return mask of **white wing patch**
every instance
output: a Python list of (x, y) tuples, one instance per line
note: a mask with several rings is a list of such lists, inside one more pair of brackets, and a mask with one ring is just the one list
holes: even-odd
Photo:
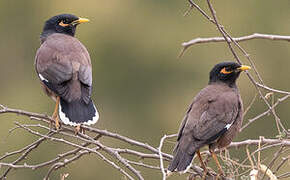
[(48, 80), (44, 78), (41, 74), (38, 74), (40, 79), (42, 80), (40, 81), (44, 81), (48, 82)]
[(68, 117), (62, 112), (62, 108), (60, 104), (59, 105), (59, 114), (61, 121), (65, 124), (73, 126), (82, 125), (80, 124), (90, 125), (94, 124), (98, 121), (99, 117), (99, 114), (96, 107), (95, 108), (95, 104), (94, 107), (96, 112), (95, 113), (94, 117), (90, 120), (86, 121), (88, 122), (81, 123), (77, 123), (70, 121)]
[(232, 126), (233, 122), (231, 124), (227, 124), (225, 127), (227, 130)]

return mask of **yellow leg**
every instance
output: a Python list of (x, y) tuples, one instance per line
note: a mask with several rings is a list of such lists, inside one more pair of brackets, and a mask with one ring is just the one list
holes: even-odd
[(77, 125), (75, 128), (75, 134), (78, 134), (81, 130), (81, 125)]
[(202, 159), (202, 157), (199, 150), (196, 151), (196, 152), (202, 167), (204, 171), (203, 173), (202, 180), (205, 180), (207, 172), (208, 171)]
[(58, 112), (59, 102), (60, 104), (60, 99), (58, 96), (56, 99), (56, 103), (53, 115), (52, 116), (52, 117), (55, 121), (55, 125), (56, 129), (59, 129), (60, 125), (59, 121), (60, 121)]
[(224, 173), (220, 164), (216, 155), (214, 151), (210, 150), (210, 152), (214, 160), (217, 165), (219, 170), (219, 173), (217, 177), (218, 179), (219, 175), (224, 175)]

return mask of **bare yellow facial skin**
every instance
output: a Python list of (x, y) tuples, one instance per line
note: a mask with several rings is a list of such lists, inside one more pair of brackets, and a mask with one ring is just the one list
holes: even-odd
[(225, 67), (220, 71), (220, 73), (224, 74), (228, 74), (233, 72), (231, 71), (227, 71)]

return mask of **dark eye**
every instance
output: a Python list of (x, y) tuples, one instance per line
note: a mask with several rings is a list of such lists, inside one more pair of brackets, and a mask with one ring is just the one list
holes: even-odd
[(228, 71), (232, 71), (232, 68), (230, 67), (226, 67), (227, 72)]
[(68, 20), (66, 19), (64, 19), (63, 22), (64, 24), (68, 24)]

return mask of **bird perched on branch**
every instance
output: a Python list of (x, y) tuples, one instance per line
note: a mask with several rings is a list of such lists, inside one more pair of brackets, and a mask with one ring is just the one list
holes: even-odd
[(74, 15), (68, 14), (63, 14), (52, 17), (46, 21), (40, 37), (41, 45), (36, 54), (35, 61), (35, 68), (38, 76), (41, 81), (41, 84), (46, 94), (56, 101), (54, 112), (52, 117), (55, 121), (55, 125), (57, 129), (60, 127), (59, 120), (60, 120), (65, 124), (76, 126), (76, 132), (80, 131), (80, 125), (83, 124), (90, 125), (96, 123), (99, 117), (98, 112), (91, 98), (92, 84), (92, 67), (90, 57), (88, 52), (84, 45), (79, 40), (74, 37), (77, 26), (82, 23), (88, 22), (89, 20), (85, 18), (80, 18)]
[(241, 72), (251, 68), (248, 66), (240, 65), (234, 62), (223, 62), (214, 66), (210, 72), (209, 83), (204, 89), (202, 89), (194, 99), (187, 112), (181, 124), (177, 139), (177, 143), (174, 150), (174, 157), (168, 168), (169, 171), (173, 172), (174, 170), (181, 171), (185, 171), (190, 165), (195, 153), (197, 154), (206, 175), (207, 170), (200, 154), (199, 149), (206, 145), (208, 145), (213, 158), (217, 164), (220, 174), (223, 174), (222, 169), (214, 152), (215, 148), (223, 148), (230, 144), (236, 134), (238, 133), (242, 123), (243, 115), (243, 107), (241, 98), (236, 84), (236, 80), (239, 76)]

